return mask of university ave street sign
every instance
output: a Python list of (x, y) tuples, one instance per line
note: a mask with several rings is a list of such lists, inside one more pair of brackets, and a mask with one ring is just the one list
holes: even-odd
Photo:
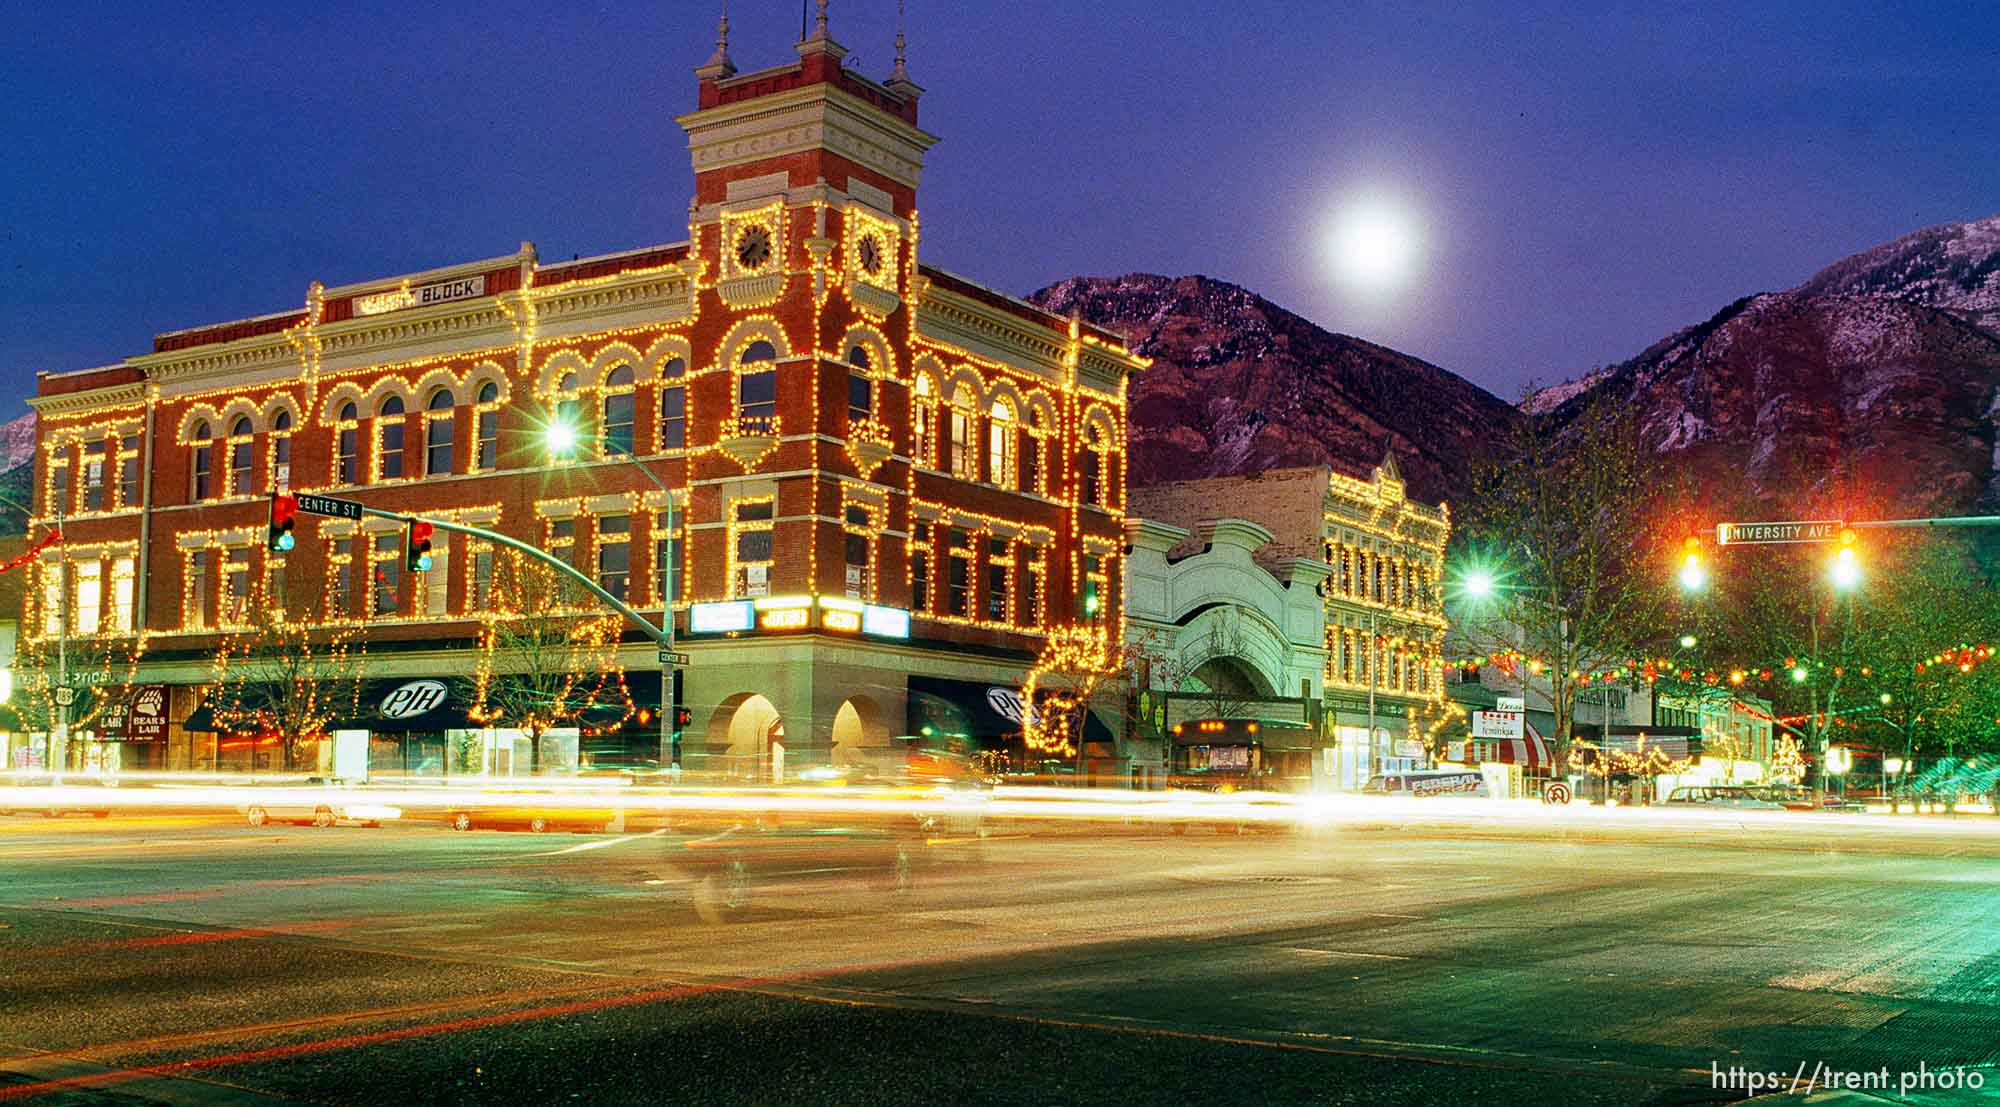
[(1717, 540), (1719, 545), (1805, 543), (1837, 541), (1845, 528), (1843, 522), (1838, 520), (1815, 521), (1724, 523), (1717, 524)]

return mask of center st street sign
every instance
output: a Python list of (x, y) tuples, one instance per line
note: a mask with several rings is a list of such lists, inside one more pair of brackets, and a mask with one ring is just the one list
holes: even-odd
[(1717, 524), (1717, 540), (1720, 545), (1830, 542), (1838, 540), (1844, 528), (1843, 522), (1836, 520), (1815, 521), (1730, 523)]
[(294, 497), (299, 511), (311, 514), (358, 520), (361, 518), (361, 504), (355, 501), (305, 493), (296, 493)]

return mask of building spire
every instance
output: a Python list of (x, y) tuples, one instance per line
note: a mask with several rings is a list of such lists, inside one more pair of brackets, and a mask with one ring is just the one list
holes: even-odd
[(816, 41), (825, 40), (829, 38), (828, 21), (828, 0), (816, 0), (816, 13), (813, 32), (808, 41)]
[(707, 62), (696, 70), (697, 75), (705, 79), (719, 79), (734, 75), (736, 69), (728, 53), (728, 42), (729, 22), (727, 16), (727, 0), (722, 0), (715, 52)]
[(909, 78), (905, 62), (905, 52), (906, 44), (905, 33), (904, 0), (898, 0), (896, 31), (894, 42), (894, 64), (889, 80), (893, 82), (908, 82)]

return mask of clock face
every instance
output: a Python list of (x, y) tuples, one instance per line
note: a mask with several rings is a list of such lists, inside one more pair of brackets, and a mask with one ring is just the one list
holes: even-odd
[(751, 271), (759, 270), (769, 259), (771, 252), (771, 241), (769, 232), (764, 226), (752, 225), (739, 235), (736, 246), (737, 259), (741, 268)]
[(882, 250), (877, 236), (871, 234), (861, 240), (857, 251), (859, 264), (866, 273), (872, 276), (879, 273), (883, 264)]

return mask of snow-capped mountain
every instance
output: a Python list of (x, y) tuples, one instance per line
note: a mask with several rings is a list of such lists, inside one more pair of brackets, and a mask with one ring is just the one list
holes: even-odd
[(37, 420), (35, 413), (31, 412), (0, 424), (0, 472), (5, 472), (21, 466), (32, 459), (35, 447)]
[(2000, 214), (1985, 219), (1929, 227), (1834, 263), (1793, 290), (1808, 295), (1864, 295), (1889, 297), (1951, 311), (2000, 336)]

